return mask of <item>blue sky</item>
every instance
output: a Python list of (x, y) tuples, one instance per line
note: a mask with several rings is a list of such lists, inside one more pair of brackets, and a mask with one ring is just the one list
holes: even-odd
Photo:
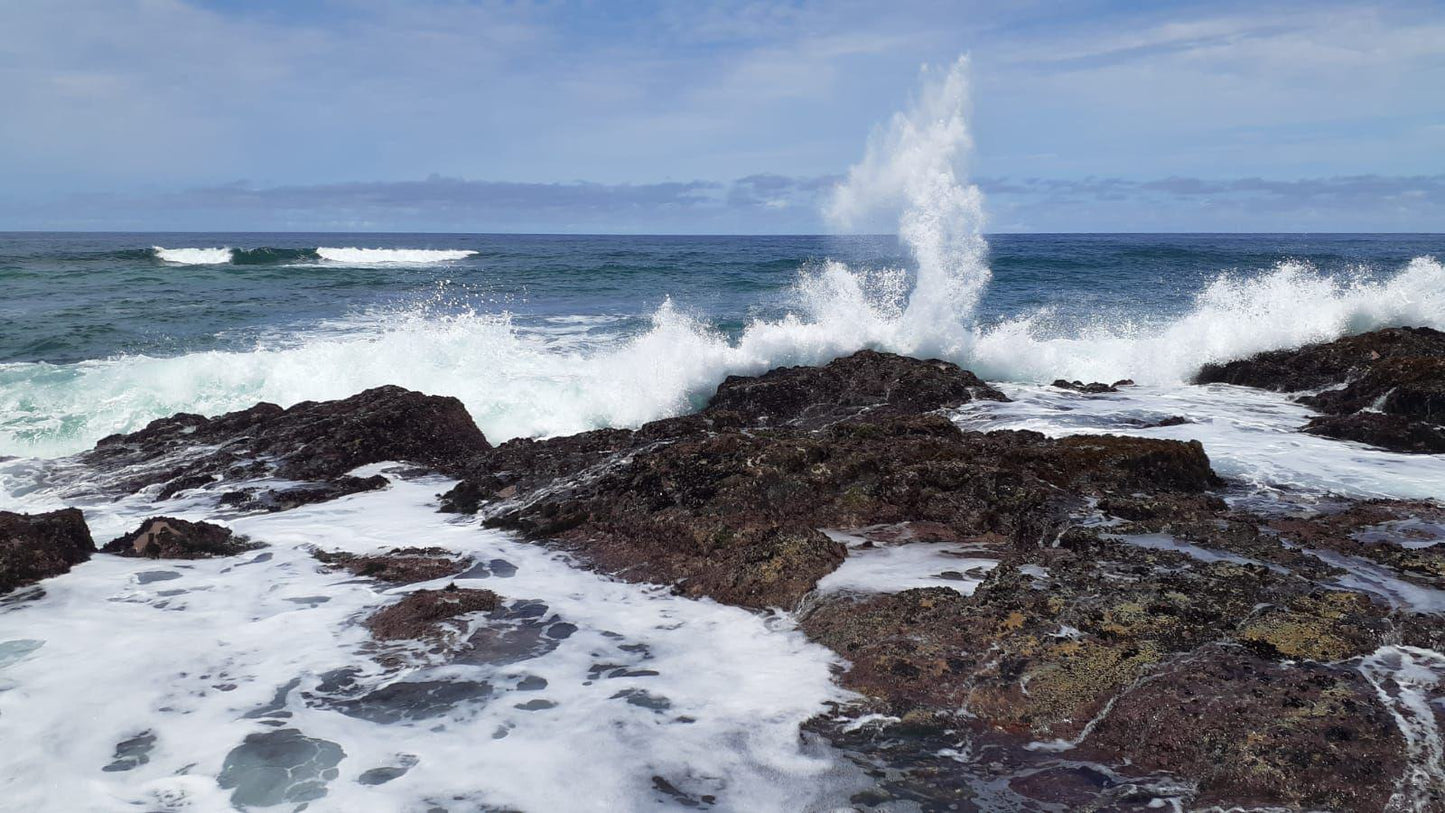
[(905, 103), (923, 64), (946, 64), (966, 52), (972, 63), (974, 152), (968, 170), (985, 192), (991, 231), (1442, 231), (1445, 219), (1445, 8), (1439, 3), (848, 2), (464, 2), (460, 0), (6, 0), (0, 17), (0, 228), (817, 233), (821, 197), (862, 153), (869, 132)]

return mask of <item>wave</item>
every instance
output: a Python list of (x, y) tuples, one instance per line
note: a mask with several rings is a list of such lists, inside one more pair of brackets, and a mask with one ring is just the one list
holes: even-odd
[(177, 248), (171, 249), (155, 246), (152, 250), (156, 258), (164, 262), (182, 265), (207, 265), (226, 264), (231, 262), (234, 249), (224, 247), (208, 248)]
[(349, 247), (318, 247), (315, 252), (322, 261), (352, 265), (375, 265), (390, 264), (413, 265), (458, 261), (477, 254), (474, 250), (363, 248)]
[[(598, 347), (515, 327), (507, 314), (437, 315), (426, 309), (384, 314), (246, 351), (207, 351), (166, 358), (133, 355), (66, 365), (31, 363), (0, 365), (0, 454), (52, 456), (86, 449), (105, 434), (138, 429), (151, 420), (181, 411), (215, 414), (267, 401), (288, 405), (304, 400), (339, 398), (385, 383), (461, 398), (489, 439), (565, 434), (606, 426), (630, 426), (699, 408), (727, 375), (759, 373), (778, 365), (819, 364), (865, 347), (917, 355), (932, 339), (920, 336), (907, 316), (906, 278), (898, 272), (861, 273), (833, 262), (799, 276), (791, 313), (781, 319), (753, 321), (734, 342), (670, 301), (657, 310), (642, 333)], [(1177, 385), (1188, 381), (1200, 365), (1390, 325), (1445, 327), (1445, 266), (1431, 258), (1416, 258), (1394, 275), (1380, 279), (1338, 279), (1297, 263), (1282, 263), (1271, 273), (1250, 280), (1222, 275), (1200, 293), (1189, 313), (1156, 325), (1113, 324), (1070, 334), (1050, 334), (1046, 311), (969, 332), (962, 349), (945, 357), (992, 380), (1042, 383), (1058, 377)]]
[[(425, 265), (458, 261), (479, 254), (473, 250), (364, 248), (348, 247), (287, 248), (265, 247), (246, 249), (225, 247), (205, 248), (167, 248), (155, 246), (147, 253), (162, 262), (180, 265), (280, 265), (321, 262), (334, 265), (353, 266), (368, 266)], [(118, 256), (130, 260), (134, 252), (120, 252)]]

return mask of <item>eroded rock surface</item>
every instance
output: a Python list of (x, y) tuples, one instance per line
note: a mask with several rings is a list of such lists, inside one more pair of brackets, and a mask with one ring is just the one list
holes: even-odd
[(68, 572), (74, 565), (87, 561), (96, 549), (81, 511), (72, 508), (41, 514), (24, 514), (0, 511), (0, 595), (40, 580)]
[(142, 557), (156, 559), (198, 559), (234, 555), (256, 549), (261, 546), (233, 533), (230, 529), (209, 522), (196, 522), (167, 517), (154, 517), (145, 521), (134, 531), (109, 542), (102, 548), (103, 552), (129, 557)]
[(1362, 442), (1396, 451), (1418, 453), (1445, 453), (1445, 333), (1428, 328), (1390, 328), (1290, 350), (1273, 351), (1219, 365), (1206, 365), (1196, 377), (1196, 383), (1229, 383), (1284, 392), (1324, 391), (1302, 397), (1301, 402), (1326, 414), (1307, 423), (1304, 432)]
[(346, 570), (356, 575), (401, 584), (429, 581), (458, 575), (466, 569), (468, 560), (443, 548), (409, 548), (396, 548), (382, 554), (362, 555), (339, 552), (314, 551), (313, 556), (324, 564)]
[(419, 590), (411, 593), (401, 600), (380, 610), (367, 619), (366, 625), (377, 640), (424, 639), (437, 637), (460, 616), (476, 612), (490, 612), (498, 607), (500, 597), (488, 590), (461, 588), (451, 585), (441, 590)]
[(228, 480), (246, 480), (264, 476), (303, 481), (334, 481), (358, 466), (392, 460), (407, 461), (449, 473), (458, 472), (470, 457), (491, 447), (457, 398), (432, 396), (389, 385), (336, 401), (299, 403), (287, 409), (266, 403), (213, 418), (184, 413), (155, 421), (137, 432), (104, 438), (81, 460), (100, 471), (117, 473), (123, 492), (159, 485), (162, 494)]

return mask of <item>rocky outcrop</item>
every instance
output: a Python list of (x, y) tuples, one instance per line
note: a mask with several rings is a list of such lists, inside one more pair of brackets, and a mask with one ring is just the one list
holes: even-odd
[(464, 462), (491, 447), (457, 398), (432, 396), (387, 385), (338, 401), (303, 402), (286, 409), (266, 403), (213, 418), (184, 413), (155, 421), (137, 432), (106, 437), (81, 458), (87, 465), (115, 475), (123, 492), (159, 485), (162, 493), (201, 486), (218, 481), (254, 479), (263, 476), (305, 481), (335, 480), (360, 465), (394, 460), (411, 462), (449, 473), (461, 473)]
[(423, 548), (409, 547), (393, 549), (383, 554), (362, 555), (340, 552), (313, 551), (314, 558), (326, 565), (345, 570), (357, 576), (400, 584), (407, 584), (434, 580), (458, 575), (465, 569), (469, 561), (443, 548)]
[(199, 559), (234, 555), (256, 549), (261, 546), (233, 533), (230, 529), (209, 522), (194, 522), (168, 517), (155, 517), (146, 520), (134, 531), (109, 542), (102, 548), (103, 552), (129, 557), (140, 557), (156, 559)]
[(72, 508), (41, 514), (24, 514), (0, 511), (0, 595), (19, 587), (68, 572), (74, 565), (87, 561), (96, 549), (81, 511)]
[(476, 612), (489, 612), (499, 607), (499, 597), (490, 590), (457, 588), (454, 584), (440, 590), (421, 590), (410, 593), (400, 601), (377, 612), (368, 618), (365, 624), (377, 640), (425, 639), (437, 637), (460, 616)]
[(972, 374), (948, 362), (933, 360), (925, 361), (865, 350), (818, 367), (792, 367), (775, 369), (757, 377), (731, 376), (720, 385), (705, 411), (729, 411), (737, 414), (749, 425), (818, 428), (841, 420), (917, 414), (978, 400), (1006, 401), (1007, 397)]
[(1387, 810), (1394, 791), (1393, 779), (1402, 775), (1408, 766), (1394, 719), (1376, 700), (1374, 689), (1354, 670), (1333, 669), (1319, 663), (1282, 664), (1217, 645), (1175, 661), (1133, 691), (1123, 694), (1090, 735), (1085, 745), (1122, 755), (1139, 767), (1190, 777), (1199, 783), (1194, 806), (1245, 804), (1307, 810), (1376, 811)]
[(1366, 374), (1380, 361), (1399, 358), (1445, 358), (1445, 333), (1428, 328), (1388, 328), (1297, 348), (1259, 353), (1249, 358), (1204, 366), (1196, 376), (1195, 384), (1224, 383), (1283, 392), (1297, 392), (1338, 386)]
[(1357, 441), (1400, 452), (1445, 453), (1445, 334), (1428, 328), (1391, 328), (1291, 350), (1274, 351), (1220, 365), (1206, 365), (1197, 376), (1196, 383), (1229, 383), (1287, 392), (1325, 390), (1299, 399), (1324, 414), (1305, 425), (1304, 432), (1333, 438)]
[(635, 453), (590, 477), (515, 497), (489, 510), (488, 522), (541, 538), (558, 540), (601, 568), (633, 579), (676, 584), (681, 592), (750, 607), (792, 606), (843, 559), (843, 548), (817, 530), (910, 521), (942, 524), (956, 538), (991, 536), (1035, 546), (1056, 532), (1088, 497), (1120, 492), (1205, 489), (1215, 481), (1201, 446), (1173, 441), (1105, 436), (1051, 440), (1032, 432), (964, 433), (945, 417), (933, 415), (869, 415), (867, 422), (845, 421), (818, 430), (778, 429), (731, 430), (680, 439)]
[(1134, 385), (1133, 381), (1128, 379), (1115, 382), (1111, 385), (1100, 382), (1091, 382), (1086, 384), (1078, 380), (1071, 381), (1063, 379), (1058, 379), (1051, 383), (1051, 387), (1087, 394), (1094, 394), (1115, 393), (1119, 391), (1119, 387)]
[(220, 498), (220, 505), (245, 510), (281, 511), (312, 504), (326, 502), (350, 495), (383, 489), (389, 486), (390, 482), (384, 475), (374, 475), (366, 478), (345, 475), (327, 481), (277, 489), (245, 489), (223, 493)]

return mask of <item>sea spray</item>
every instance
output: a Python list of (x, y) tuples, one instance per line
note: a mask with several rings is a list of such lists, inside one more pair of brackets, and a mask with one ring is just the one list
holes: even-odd
[(968, 101), (968, 59), (962, 56), (942, 75), (925, 68), (920, 92), (908, 109), (896, 115), (870, 139), (864, 160), (851, 169), (846, 180), (835, 189), (826, 214), (839, 228), (854, 228), (881, 212), (896, 213), (898, 235), (917, 262), (916, 283), (906, 308), (887, 343), (903, 353), (959, 357), (966, 354), (972, 338), (969, 328), (979, 299), (990, 278), (983, 228), (983, 197), (977, 186), (965, 182), (961, 166), (972, 146), (966, 115)]

